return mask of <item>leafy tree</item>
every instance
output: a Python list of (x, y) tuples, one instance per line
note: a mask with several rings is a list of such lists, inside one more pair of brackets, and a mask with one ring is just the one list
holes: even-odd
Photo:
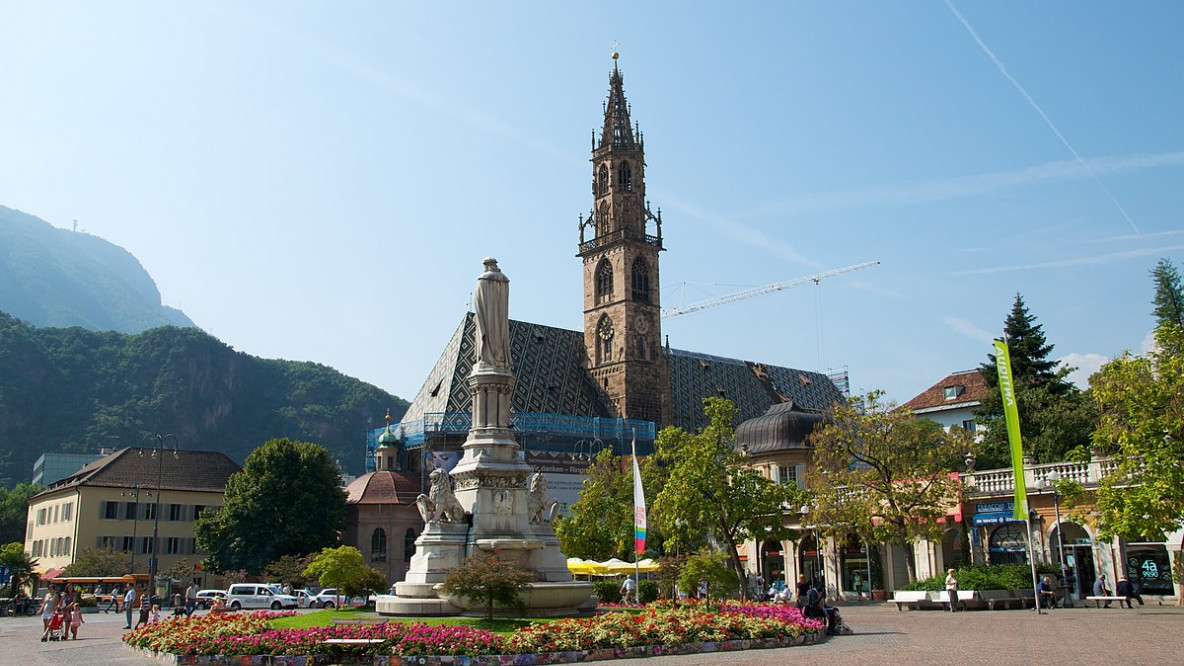
[[(1162, 258), (1151, 272), (1155, 285), (1154, 314), (1160, 327), (1169, 326), (1184, 331), (1184, 283), (1176, 266), (1168, 258)], [(1170, 336), (1157, 336), (1157, 342), (1162, 348), (1176, 354), (1184, 353), (1184, 345), (1174, 344), (1174, 340)], [(1163, 345), (1173, 345), (1168, 348)]]
[(342, 594), (348, 597), (363, 596), (372, 592), (385, 591), (386, 583), (383, 574), (366, 565), (361, 552), (353, 546), (344, 545), (339, 547), (326, 547), (317, 554), (303, 572), (304, 577), (315, 577), (321, 586), (336, 588)]
[(39, 561), (28, 554), (25, 550), (23, 542), (12, 542), (0, 547), (0, 566), (7, 566), (10, 570), (10, 596), (14, 596), (15, 592), (39, 565)]
[[(1093, 407), (1087, 397), (1066, 378), (1072, 368), (1056, 368), (1057, 362), (1048, 358), (1055, 346), (1047, 342), (1041, 326), (1025, 305), (1021, 295), (1017, 294), (1012, 310), (1005, 320), (1004, 333), (1008, 345), (1025, 452), (1039, 462), (1063, 461), (1070, 451), (1088, 451), (1094, 418)], [(989, 390), (975, 414), (982, 437), (977, 458), (980, 469), (1010, 466), (1010, 452), (994, 354), (988, 354), (988, 362), (979, 367)]]
[(190, 583), (194, 577), (194, 568), (187, 558), (181, 558), (172, 565), (166, 569), (160, 571), (160, 576), (166, 576), (173, 580), (179, 581), (183, 585)]
[(243, 471), (230, 476), (225, 495), (225, 506), (203, 513), (194, 526), (198, 545), (208, 553), (205, 560), (207, 568), (215, 574), (241, 568), (253, 575), (259, 574), (267, 564), (284, 555), (298, 555), (337, 543), (345, 518), (345, 496), (340, 487), (340, 477), (337, 467), (323, 447), (311, 443), (272, 439), (248, 455)]
[(311, 553), (303, 556), (285, 555), (268, 564), (263, 571), (267, 578), (295, 588), (303, 588), (308, 578), (304, 572), (312, 562), (315, 555)]
[(514, 608), (521, 612), (525, 609), (519, 595), (533, 580), (533, 574), (519, 567), (514, 563), (499, 560), (495, 555), (476, 555), (465, 559), (463, 565), (449, 571), (441, 588), (446, 595), (465, 599), (477, 603), (485, 603), (487, 619), (493, 620), (494, 605)]
[(596, 560), (604, 560), (614, 557), (627, 557), (633, 548), (632, 479), (624, 474), (622, 458), (605, 449), (599, 453), (587, 471), (578, 500), (570, 508), (570, 515), (556, 521), (555, 532), (561, 543), (562, 549), (568, 556)]
[(25, 482), (20, 482), (10, 489), (0, 488), (0, 543), (8, 543), (16, 541), (23, 541), (24, 537), (28, 512), (28, 503), (31, 498), (43, 490), (41, 486)]
[[(934, 421), (914, 417), (909, 411), (881, 401), (882, 391), (873, 391), (862, 397), (852, 398), (848, 404), (834, 406), (823, 426), (811, 434), (815, 466), (811, 471), (810, 486), (814, 493), (814, 504), (806, 518), (821, 530), (839, 537), (852, 530), (873, 542), (905, 546), (922, 537), (937, 541), (946, 525), (944, 516), (957, 504), (961, 482), (955, 471), (966, 453), (974, 447), (968, 432), (960, 428), (945, 429)], [(915, 580), (915, 563), (906, 557), (909, 580)]]
[(742, 576), (737, 574), (730, 565), (727, 554), (705, 550), (697, 554), (688, 557), (678, 576), (678, 587), (691, 593), (700, 589), (700, 583), (705, 580), (708, 585), (708, 595), (706, 601), (710, 608), (710, 599), (719, 599), (731, 596), (739, 590)]
[(84, 548), (64, 570), (64, 575), (80, 577), (104, 577), (125, 575), (130, 569), (130, 553), (123, 551), (116, 551), (109, 547), (99, 549), (93, 548)]
[(1101, 416), (1093, 438), (1100, 449), (1113, 455), (1117, 468), (1113, 474), (1103, 478), (1097, 490), (1098, 530), (1103, 539), (1117, 535), (1130, 540), (1159, 539), (1184, 525), (1184, 354), (1171, 352), (1184, 342), (1184, 329), (1166, 322), (1156, 331), (1159, 349), (1141, 358), (1127, 354), (1106, 364), (1091, 379), (1091, 390)]
[(737, 411), (732, 402), (718, 398), (707, 398), (704, 402), (709, 425), (693, 436), (676, 427), (667, 427), (660, 432), (656, 443), (659, 461), (668, 467), (668, 477), (653, 502), (655, 520), (666, 533), (668, 542), (673, 545), (688, 545), (707, 533), (725, 548), (737, 579), (745, 577), (738, 550), (739, 544), (754, 537), (777, 539), (786, 534), (782, 514), (783, 505), (793, 503), (799, 495), (798, 488), (773, 482), (747, 466), (741, 455), (734, 450), (733, 424)]

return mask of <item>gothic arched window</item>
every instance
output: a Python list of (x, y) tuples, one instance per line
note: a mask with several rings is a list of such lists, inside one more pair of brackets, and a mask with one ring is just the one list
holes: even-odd
[(629, 163), (623, 160), (618, 167), (618, 185), (621, 190), (625, 192), (632, 192), (632, 178), (631, 169)]
[(632, 300), (646, 303), (650, 303), (650, 282), (648, 270), (648, 265), (642, 257), (637, 257), (634, 261), (632, 267), (631, 285), (632, 289)]
[(648, 343), (646, 335), (638, 335), (636, 338), (637, 352), (636, 350), (637, 358), (643, 360), (648, 360)]
[(603, 164), (599, 167), (598, 180), (598, 186), (596, 192), (593, 193), (598, 196), (608, 193), (610, 179), (609, 172), (607, 165)]
[(380, 527), (374, 530), (371, 541), (371, 556), (370, 558), (372, 562), (385, 562), (387, 555), (387, 540), (385, 530)]
[(597, 267), (595, 277), (595, 299), (597, 305), (611, 300), (613, 289), (613, 271), (610, 263), (607, 259), (603, 259)]
[(409, 563), (416, 550), (415, 542), (416, 535), (413, 529), (409, 528), (406, 531), (404, 541), (404, 561)]

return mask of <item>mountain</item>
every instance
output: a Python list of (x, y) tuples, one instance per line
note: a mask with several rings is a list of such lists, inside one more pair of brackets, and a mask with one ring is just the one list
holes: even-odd
[(89, 329), (136, 333), (160, 326), (194, 327), (194, 323), (181, 311), (163, 305), (155, 282), (131, 253), (97, 236), (57, 228), (34, 216), (0, 205), (0, 310), (38, 326), (70, 327), (81, 326)]
[(364, 467), (365, 431), (380, 426), (387, 408), (396, 422), (406, 410), (408, 402), (328, 367), (314, 363), (262, 359), (237, 351), (196, 328), (160, 327), (136, 334), (91, 331), (81, 328), (39, 328), (0, 312), (0, 485), (30, 478), (34, 460), (46, 451), (96, 452), (101, 448), (154, 445), (156, 433), (173, 433), (182, 448), (222, 451), (241, 463), (249, 452), (271, 438), (284, 437), (323, 444), (348, 473), (360, 474)]

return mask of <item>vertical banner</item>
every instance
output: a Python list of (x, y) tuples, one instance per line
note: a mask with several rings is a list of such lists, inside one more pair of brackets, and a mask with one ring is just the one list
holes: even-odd
[(639, 555), (644, 554), (647, 527), (646, 510), (643, 485), (636, 453), (636, 436), (634, 432), (632, 444), (632, 455), (634, 479), (634, 507), (635, 529), (635, 552)]
[(1028, 520), (1029, 512), (1023, 468), (1023, 452), (1015, 389), (1012, 376), (1008, 347), (1004, 341), (996, 340), (994, 344), (999, 386), (1001, 392), (1015, 484), (1015, 496), (1013, 517), (1018, 520)]

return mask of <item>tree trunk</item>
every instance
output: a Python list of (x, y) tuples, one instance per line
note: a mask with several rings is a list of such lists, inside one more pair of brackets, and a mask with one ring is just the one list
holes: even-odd
[(1177, 582), (1179, 592), (1177, 603), (1178, 607), (1184, 607), (1184, 537), (1181, 538), (1181, 548), (1178, 552), (1176, 564), (1180, 573), (1179, 579)]
[(734, 571), (738, 577), (740, 586), (740, 594), (742, 600), (748, 600), (747, 582), (747, 578), (739, 558), (738, 549), (732, 534), (725, 532), (727, 536), (727, 546)]
[(914, 582), (916, 579), (916, 567), (914, 554), (911, 541), (904, 544), (905, 560), (908, 582)]

